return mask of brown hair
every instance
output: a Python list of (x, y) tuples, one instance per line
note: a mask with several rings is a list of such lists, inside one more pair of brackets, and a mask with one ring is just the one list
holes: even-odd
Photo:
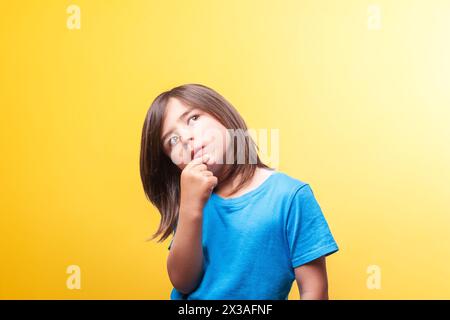
[[(159, 94), (152, 103), (146, 115), (142, 131), (140, 157), (140, 173), (143, 186), (146, 196), (150, 201), (159, 210), (161, 217), (160, 225), (157, 231), (148, 241), (162, 235), (158, 242), (165, 240), (176, 228), (178, 217), (180, 190), (180, 177), (181, 171), (163, 151), (161, 139), (161, 132), (167, 103), (170, 97), (177, 98), (188, 106), (202, 110), (214, 117), (226, 128), (241, 131), (248, 131), (244, 120), (233, 106), (223, 97), (212, 89), (200, 84), (185, 84)], [(257, 167), (270, 168), (260, 160), (256, 152), (256, 163), (250, 163), (249, 158), (251, 148), (258, 148), (250, 136), (246, 136), (245, 142), (245, 164), (233, 164), (227, 167), (218, 183), (222, 184), (241, 174), (241, 179), (237, 186), (233, 189), (232, 194), (241, 189), (253, 176)], [(234, 152), (234, 162), (236, 162), (236, 146)]]

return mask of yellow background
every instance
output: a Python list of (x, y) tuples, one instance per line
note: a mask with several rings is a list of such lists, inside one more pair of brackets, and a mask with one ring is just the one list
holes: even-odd
[[(212, 1), (4, 1), (0, 2), (1, 92), (0, 227), (0, 298), (61, 299), (121, 298), (126, 299), (169, 299), (171, 285), (165, 269), (169, 239), (162, 243), (144, 241), (158, 226), (159, 214), (145, 199), (139, 176), (140, 133), (147, 108), (158, 93), (184, 83), (202, 83), (215, 89), (234, 104), (251, 128), (280, 128), (280, 170), (311, 185), (341, 250), (327, 259), (331, 299), (450, 298), (450, 186), (450, 19), (450, 2), (446, 0), (346, 1)], [(70, 290), (66, 288), (66, 267), (77, 264), (81, 269), (81, 290)], [(368, 265), (381, 267), (381, 289), (369, 290), (366, 285)], [(81, 8), (81, 30), (69, 30), (66, 25), (70, 3)], [(368, 29), (371, 3), (381, 8), (381, 30)], [(289, 299), (299, 298), (295, 283)]]

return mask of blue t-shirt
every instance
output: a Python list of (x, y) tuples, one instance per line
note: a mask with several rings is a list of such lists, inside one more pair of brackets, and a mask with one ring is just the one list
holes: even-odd
[(185, 295), (173, 288), (170, 296), (171, 300), (228, 300), (233, 299), (250, 300), (287, 300), (295, 277), (294, 269), (320, 257), (329, 255), (339, 250), (319, 205), (315, 198), (310, 185), (279, 171), (275, 171), (256, 188), (238, 197), (225, 199), (213, 192), (203, 209), (202, 243), (204, 258), (203, 275), (197, 288), (189, 294)]

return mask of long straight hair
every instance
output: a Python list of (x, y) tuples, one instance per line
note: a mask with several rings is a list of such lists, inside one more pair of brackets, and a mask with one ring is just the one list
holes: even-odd
[[(159, 228), (148, 240), (161, 236), (158, 242), (165, 240), (170, 234), (175, 232), (178, 219), (180, 195), (180, 179), (181, 171), (163, 151), (161, 139), (161, 132), (168, 100), (172, 97), (178, 99), (190, 107), (197, 108), (216, 118), (225, 128), (237, 130), (237, 132), (247, 132), (247, 127), (244, 120), (233, 106), (222, 96), (212, 89), (200, 84), (185, 84), (159, 94), (152, 103), (147, 112), (142, 131), (140, 157), (140, 174), (145, 194), (151, 203), (158, 209), (161, 216)], [(232, 191), (232, 194), (240, 190), (253, 176), (257, 167), (268, 168), (260, 159), (256, 151), (258, 149), (251, 136), (245, 135), (244, 144), (245, 160), (244, 164), (236, 164), (236, 143), (234, 150), (233, 164), (226, 167), (218, 184), (226, 183), (237, 176), (241, 175), (240, 181)], [(249, 159), (252, 152), (256, 160), (250, 163)]]

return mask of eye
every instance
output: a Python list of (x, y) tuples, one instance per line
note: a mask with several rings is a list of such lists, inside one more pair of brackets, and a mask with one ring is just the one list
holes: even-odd
[(196, 114), (192, 116), (188, 119), (188, 124), (189, 124), (191, 120), (196, 121), (197, 121), (200, 115)]
[(179, 138), (178, 136), (175, 136), (171, 137), (168, 141), (170, 147), (173, 147), (178, 142)]

